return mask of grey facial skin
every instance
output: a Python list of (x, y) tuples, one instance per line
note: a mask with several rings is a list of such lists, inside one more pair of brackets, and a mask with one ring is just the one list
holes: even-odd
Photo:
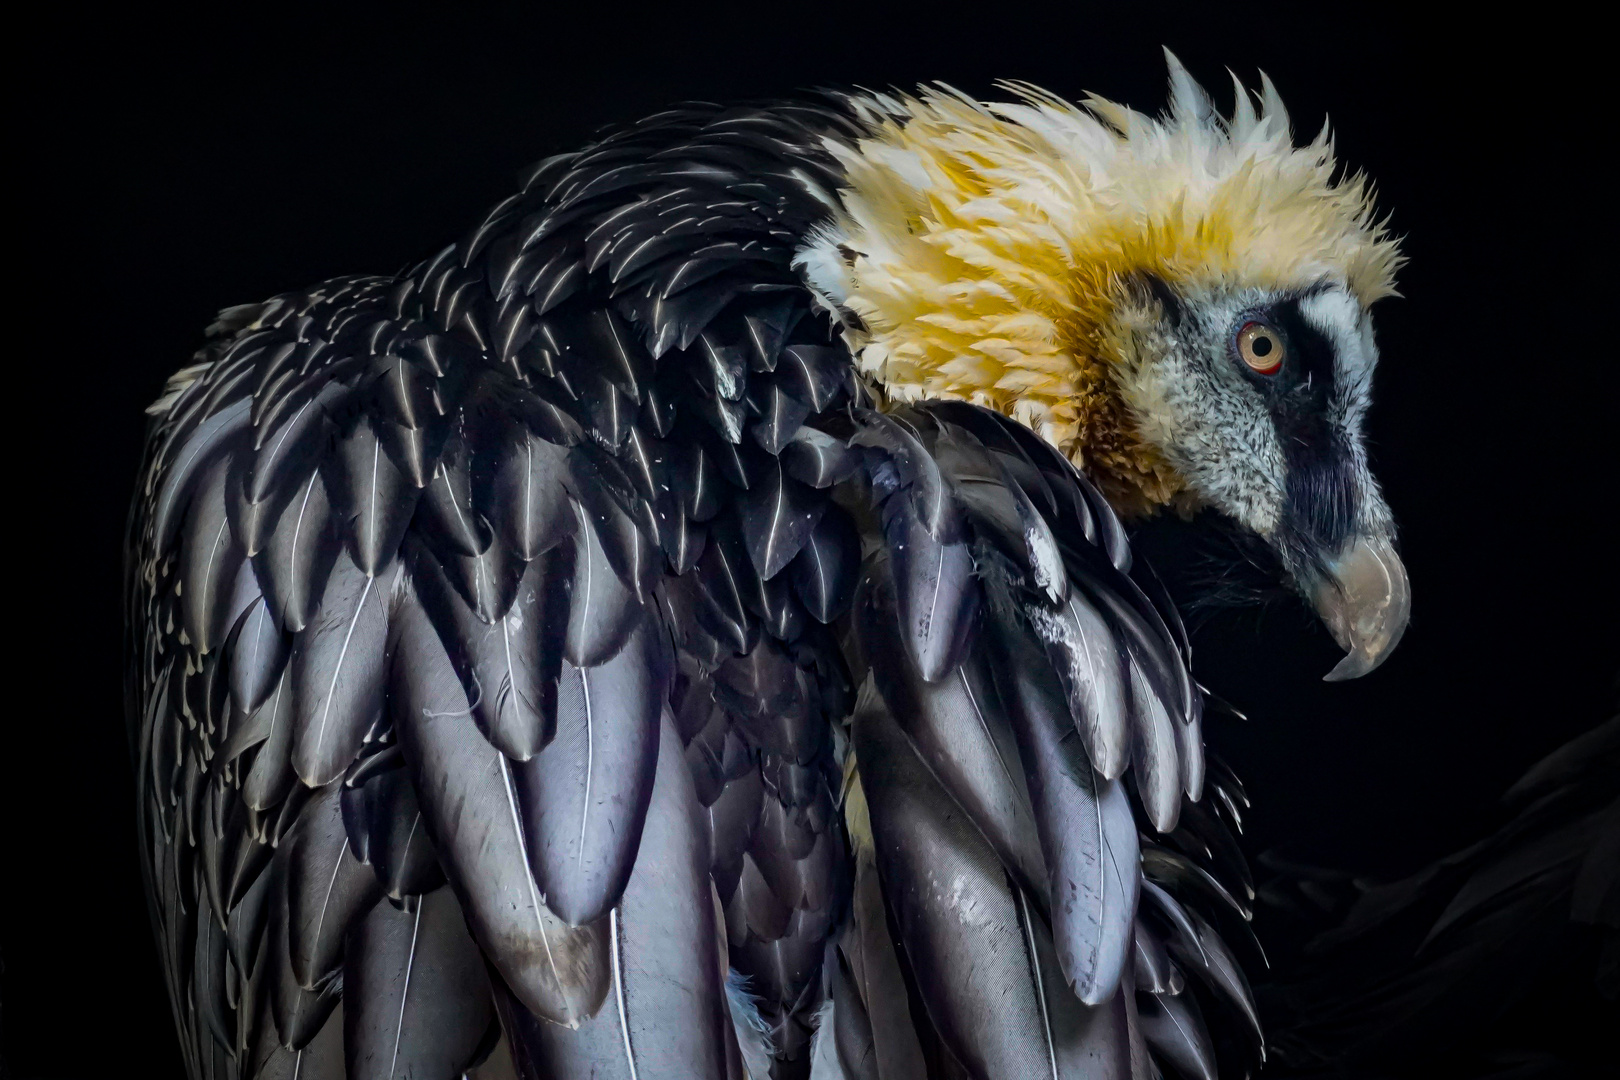
[[(1119, 384), (1143, 434), (1187, 480), (1193, 495), (1251, 530), (1277, 552), (1294, 588), (1312, 604), (1347, 655), (1325, 678), (1334, 681), (1358, 677), (1376, 668), (1398, 643), (1409, 616), (1410, 586), (1396, 550), (1393, 518), (1367, 463), (1363, 429), (1377, 354), (1369, 315), (1342, 285), (1327, 281), (1296, 290), (1175, 286), (1150, 278), (1129, 283), (1117, 310)], [(1282, 362), (1274, 373), (1255, 371), (1240, 355), (1236, 338), (1250, 322), (1264, 326), (1282, 343)]]

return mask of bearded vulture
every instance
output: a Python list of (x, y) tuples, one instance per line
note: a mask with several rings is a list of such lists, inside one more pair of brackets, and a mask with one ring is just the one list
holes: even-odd
[(1269, 80), (1223, 115), (1172, 56), (1170, 109), (1159, 119), (1093, 96), (1078, 106), (1024, 83), (986, 104), (944, 86), (756, 107), (682, 106), (541, 163), (465, 237), (400, 275), (342, 277), (222, 312), (203, 350), (154, 404), (128, 541), (129, 714), (138, 755), (140, 841), (169, 994), (192, 1080), (827, 1078), (1243, 1077), (1265, 1056), (1245, 969), (1259, 962), (1247, 922), (1253, 885), (1234, 837), (1247, 799), (1231, 769), (1203, 748), (1201, 716), (1223, 705), (1194, 680), (1178, 611), (1121, 524), (1165, 509), (1213, 508), (1260, 541), (1348, 653), (1329, 679), (1363, 675), (1390, 653), (1407, 622), (1408, 584), (1361, 432), (1376, 355), (1368, 307), (1391, 292), (1400, 257), (1363, 179), (1339, 172), (1327, 132), (1299, 147)]

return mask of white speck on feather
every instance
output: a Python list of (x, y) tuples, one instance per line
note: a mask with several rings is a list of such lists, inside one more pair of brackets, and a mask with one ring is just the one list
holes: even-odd
[(975, 896), (968, 879), (963, 875), (958, 874), (951, 880), (949, 892), (945, 899), (949, 909), (955, 911), (960, 921), (965, 925), (979, 927), (990, 926), (992, 919), (979, 899)]

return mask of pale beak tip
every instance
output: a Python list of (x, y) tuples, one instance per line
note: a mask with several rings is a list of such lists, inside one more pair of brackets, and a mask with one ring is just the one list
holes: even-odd
[(1323, 682), (1342, 682), (1358, 678), (1372, 671), (1382, 662), (1382, 656), (1376, 658), (1360, 651), (1351, 651), (1336, 664), (1323, 678)]

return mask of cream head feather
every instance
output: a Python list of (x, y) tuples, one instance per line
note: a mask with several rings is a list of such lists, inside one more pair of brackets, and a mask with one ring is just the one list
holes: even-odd
[(1234, 112), (1224, 118), (1174, 56), (1170, 54), (1171, 107), (1159, 120), (1093, 95), (1077, 106), (1025, 83), (1002, 84), (1016, 101), (984, 104), (942, 85), (911, 96), (866, 95), (854, 103), (869, 133), (855, 141), (830, 143), (848, 173), (832, 218), (798, 257), (809, 282), (830, 302), (855, 315), (847, 334), (862, 371), (888, 399), (961, 398), (1009, 414), (1040, 433), (1093, 475), (1125, 510), (1169, 502), (1185, 485), (1141, 437), (1116, 387), (1117, 309), (1126, 283), (1147, 273), (1184, 290), (1307, 287), (1329, 282), (1344, 286), (1364, 307), (1394, 291), (1398, 246), (1374, 211), (1371, 187), (1361, 175), (1340, 176), (1328, 127), (1306, 146), (1295, 146), (1285, 106), (1265, 75), (1258, 95), (1237, 84)]

